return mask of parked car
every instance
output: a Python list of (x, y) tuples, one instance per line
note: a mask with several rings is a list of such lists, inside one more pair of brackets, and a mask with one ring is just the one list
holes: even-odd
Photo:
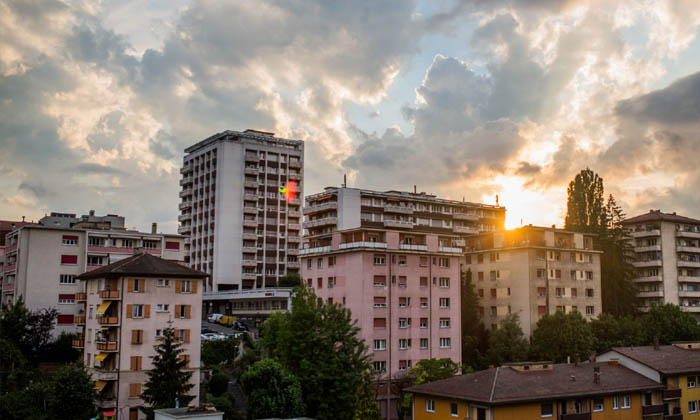
[(205, 326), (201, 327), (201, 334), (210, 333), (215, 333), (216, 331), (209, 328)]
[(227, 337), (223, 334), (219, 333), (204, 333), (206, 334), (202, 334), (202, 338), (206, 337), (206, 341), (210, 341), (215, 340), (225, 339)]
[(237, 321), (233, 324), (232, 328), (237, 331), (249, 331), (249, 329), (246, 325), (239, 321)]
[(225, 315), (218, 313), (213, 313), (208, 316), (208, 321), (213, 323), (218, 321), (218, 320)]

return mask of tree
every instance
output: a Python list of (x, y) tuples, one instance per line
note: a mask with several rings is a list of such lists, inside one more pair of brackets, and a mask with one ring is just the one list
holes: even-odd
[(460, 365), (448, 358), (436, 359), (424, 359), (417, 363), (398, 384), (401, 396), (397, 405), (397, 413), (399, 420), (403, 420), (410, 412), (411, 408), (412, 394), (402, 391), (407, 387), (450, 378), (459, 372)]
[(229, 380), (228, 376), (222, 372), (217, 372), (212, 375), (209, 381), (208, 385), (208, 389), (211, 394), (215, 397), (219, 397), (226, 392), (228, 388)]
[(301, 386), (298, 379), (291, 373), (282, 367), (282, 365), (271, 359), (267, 358), (253, 364), (241, 376), (240, 381), (246, 396), (247, 404), (247, 415), (249, 419), (280, 417), (284, 418), (291, 417), (303, 416), (305, 411), (302, 396)]
[(461, 314), (462, 336), (462, 362), (471, 368), (479, 369), (485, 367), (485, 356), (488, 350), (488, 341), (489, 333), (484, 326), (478, 311), (479, 305), (479, 298), (475, 291), (472, 279), (472, 273), (469, 269), (461, 273)]
[(670, 344), (675, 341), (691, 341), (700, 340), (700, 325), (692, 314), (685, 312), (677, 305), (668, 303), (663, 305), (653, 305), (648, 312), (641, 317), (641, 325), (643, 325), (646, 336), (646, 342), (648, 346), (653, 343), (654, 337), (658, 337), (661, 344)]
[(290, 312), (274, 312), (262, 326), (262, 344), (269, 357), (276, 359), (300, 380), (307, 416), (321, 420), (330, 419), (352, 419), (355, 411), (356, 392), (362, 382), (362, 373), (370, 367), (366, 344), (358, 337), (359, 331), (349, 309), (336, 304), (327, 304), (317, 298), (313, 291), (299, 287), (295, 291)]
[(50, 410), (52, 415), (51, 418), (68, 419), (87, 419), (93, 417), (96, 413), (95, 402), (97, 398), (97, 393), (94, 387), (95, 383), (90, 376), (82, 362), (75, 364), (70, 364), (61, 366), (52, 380), (52, 388)]
[(579, 356), (584, 359), (589, 357), (595, 349), (595, 338), (591, 330), (591, 324), (578, 312), (571, 312), (567, 314), (558, 311), (553, 315), (544, 315), (538, 322), (535, 330), (532, 335), (531, 348), (533, 358), (540, 360), (550, 360), (556, 363), (565, 362), (568, 356), (572, 358)]
[(50, 342), (52, 337), (51, 333), (58, 315), (58, 311), (54, 308), (35, 311), (29, 311), (20, 297), (17, 301), (3, 307), (0, 313), (0, 339), (4, 339), (15, 345), (28, 361), (34, 364), (38, 363), (41, 350)]
[(357, 402), (354, 415), (353, 420), (381, 420), (381, 414), (376, 399), (376, 393), (370, 372), (366, 370), (363, 374), (361, 386), (357, 390), (356, 396)]
[(230, 392), (227, 392), (222, 395), (218, 397), (208, 395), (207, 401), (215, 406), (217, 410), (222, 412), (225, 414), (223, 416), (224, 420), (241, 420), (243, 417), (236, 411), (235, 406), (235, 398), (234, 394)]
[(299, 274), (295, 272), (291, 272), (286, 275), (279, 278), (278, 283), (278, 287), (297, 287), (301, 285), (301, 278)]
[(77, 334), (71, 333), (61, 332), (59, 336), (53, 341), (43, 346), (40, 356), (39, 355), (41, 361), (55, 362), (60, 363), (72, 363), (80, 360), (80, 352), (76, 349), (72, 347), (72, 340), (77, 338)]
[(605, 228), (606, 224), (606, 220), (604, 204), (604, 194), (603, 179), (590, 169), (587, 168), (576, 175), (573, 181), (571, 181), (567, 189), (568, 196), (567, 205), (567, 213), (565, 219), (565, 229), (578, 232), (595, 233), (601, 233)]
[(498, 328), (490, 334), (488, 357), (490, 363), (496, 365), (501, 365), (504, 363), (525, 361), (528, 357), (529, 348), (529, 344), (520, 326), (519, 316), (516, 314), (510, 314), (500, 322)]
[(204, 366), (210, 367), (217, 365), (231, 365), (238, 356), (239, 353), (240, 341), (235, 338), (228, 339), (207, 341), (203, 341), (201, 345), (201, 360)]
[(601, 313), (598, 318), (591, 321), (591, 328), (596, 340), (596, 352), (601, 353), (609, 350), (614, 347), (618, 347), (637, 346), (646, 344), (645, 333), (640, 321), (630, 316), (618, 317), (605, 313)]
[(175, 330), (171, 327), (163, 330), (163, 336), (154, 347), (157, 354), (152, 357), (153, 369), (147, 372), (147, 381), (140, 397), (149, 405), (142, 408), (149, 418), (153, 418), (155, 409), (176, 407), (176, 399), (181, 407), (186, 405), (195, 398), (187, 393), (195, 386), (188, 383), (193, 373), (184, 370), (189, 362), (179, 356), (184, 352), (182, 346), (175, 338)]

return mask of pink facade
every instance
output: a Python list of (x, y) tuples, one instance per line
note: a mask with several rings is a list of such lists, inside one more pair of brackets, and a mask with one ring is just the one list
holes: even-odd
[[(386, 372), (382, 379), (389, 379), (400, 375), (421, 360), (432, 358), (450, 358), (457, 363), (461, 362), (460, 301), (460, 280), (459, 253), (457, 249), (440, 247), (437, 235), (414, 234), (420, 238), (421, 245), (400, 243), (403, 233), (390, 231), (377, 232), (380, 241), (356, 241), (348, 236), (347, 232), (334, 232), (329, 246), (303, 249), (301, 274), (305, 284), (314, 288), (316, 294), (328, 302), (342, 304), (350, 309), (361, 330), (361, 335), (373, 356), (374, 370)], [(370, 231), (354, 231), (354, 235), (374, 236)]]

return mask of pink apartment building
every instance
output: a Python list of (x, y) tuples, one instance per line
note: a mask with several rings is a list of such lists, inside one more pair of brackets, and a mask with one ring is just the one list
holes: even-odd
[[(384, 372), (380, 378), (389, 381), (401, 376), (420, 360), (434, 358), (450, 358), (457, 363), (461, 363), (460, 298), (460, 248), (440, 247), (438, 235), (367, 229), (355, 229), (332, 233), (327, 246), (302, 249), (302, 277), (307, 286), (313, 287), (317, 295), (329, 303), (342, 304), (350, 309), (373, 358), (373, 368), (378, 373)], [(394, 398), (390, 396), (379, 401), (385, 418), (395, 415)]]

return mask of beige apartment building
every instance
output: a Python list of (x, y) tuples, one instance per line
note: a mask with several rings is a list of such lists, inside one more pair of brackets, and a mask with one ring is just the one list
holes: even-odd
[(191, 381), (194, 386), (189, 394), (196, 397), (191, 404), (197, 406), (199, 391), (201, 305), (203, 284), (206, 274), (139, 250), (135, 255), (117, 262), (80, 275), (78, 279), (86, 285), (85, 291), (77, 293), (76, 299), (84, 306), (84, 315), (76, 317), (76, 323), (82, 326), (82, 333), (72, 344), (83, 351), (82, 358), (97, 384), (100, 411), (109, 414), (116, 413), (118, 419), (138, 420), (146, 417), (137, 409), (144, 404), (140, 396), (147, 378), (146, 371), (152, 369), (151, 359), (155, 354), (154, 346), (166, 328), (173, 327), (184, 351), (181, 357), (188, 361), (187, 369), (193, 373)]
[(684, 310), (700, 318), (700, 220), (682, 216), (672, 213), (664, 213), (659, 210), (652, 210), (648, 213), (626, 219), (623, 223), (631, 239), (635, 260), (633, 264), (637, 270), (637, 275), (634, 281), (638, 287), (639, 309), (646, 312), (652, 304), (672, 303), (680, 306)]
[(484, 234), (467, 239), (467, 249), (463, 258), (462, 270), (470, 277), (480, 301), (479, 311), (484, 324), (493, 330), (504, 317), (511, 313), (519, 315), (523, 332), (528, 336), (534, 331), (537, 322), (544, 314), (553, 314), (557, 311), (565, 312), (578, 311), (590, 319), (601, 314), (601, 278), (600, 259), (602, 252), (593, 248), (594, 235), (567, 231), (553, 227), (549, 228), (530, 225), (513, 230)]
[(87, 271), (93, 270), (133, 255), (136, 248), (143, 248), (145, 252), (171, 261), (182, 262), (184, 258), (184, 236), (158, 233), (154, 224), (151, 234), (124, 229), (124, 218), (116, 215), (96, 216), (92, 213), (79, 218), (71, 214), (54, 213), (40, 220), (40, 224), (27, 224), (12, 231), (6, 235), (1, 303), (6, 304), (15, 301), (21, 297), (29, 309), (55, 308), (59, 311), (58, 324), (54, 331), (56, 335), (62, 332), (77, 332), (80, 328), (74, 321), (75, 317), (81, 315), (82, 305), (77, 303), (76, 294), (84, 288), (77, 276)]

